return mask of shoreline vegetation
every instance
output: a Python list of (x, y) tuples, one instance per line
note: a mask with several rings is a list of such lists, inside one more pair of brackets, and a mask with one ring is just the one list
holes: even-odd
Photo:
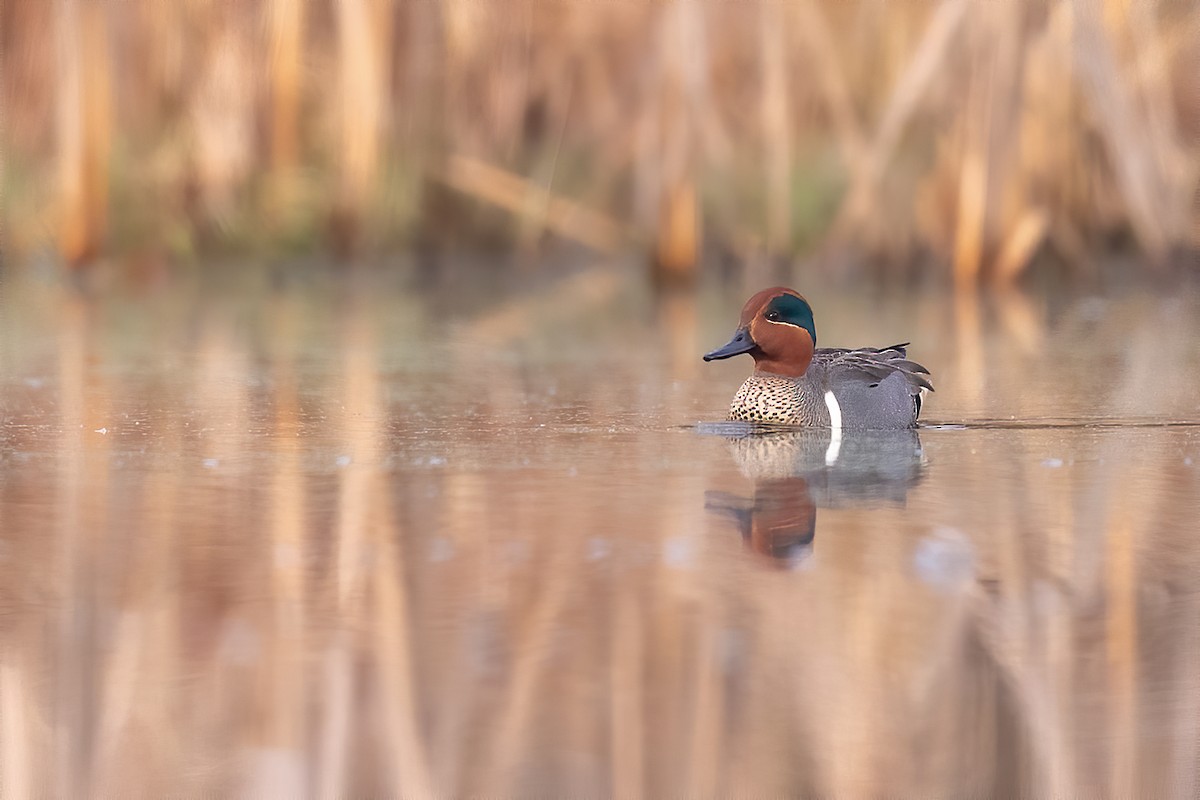
[(749, 273), (789, 259), (818, 259), (829, 273), (860, 268), (965, 286), (1009, 284), (1044, 269), (1085, 277), (1096, 259), (1118, 254), (1150, 275), (1200, 268), (1200, 6), (1180, 0), (1017, 2), (618, 3), (451, 0), (442, 3), (383, 0), (123, 3), (8, 3), (1, 10), (0, 87), (4, 91), (3, 248), (6, 262), (46, 251), (77, 272), (107, 257), (172, 270), (231, 252), (280, 255), (324, 251), (341, 258), (405, 250), (421, 253), (466, 246), (499, 253), (532, 253), (556, 238), (601, 254), (637, 254), (659, 283), (688, 283), (713, 256)]

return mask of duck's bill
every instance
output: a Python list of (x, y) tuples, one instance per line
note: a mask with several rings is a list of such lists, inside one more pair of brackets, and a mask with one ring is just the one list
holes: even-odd
[(750, 335), (748, 330), (744, 328), (738, 328), (730, 342), (722, 347), (705, 354), (702, 359), (706, 362), (727, 358), (752, 351), (757, 345)]

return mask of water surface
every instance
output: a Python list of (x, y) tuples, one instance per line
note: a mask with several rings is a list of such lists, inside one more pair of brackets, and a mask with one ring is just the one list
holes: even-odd
[(1200, 305), (1193, 291), (988, 300), (853, 294), (809, 289), (823, 345), (881, 345), (908, 338), (937, 385), (919, 432), (829, 440), (827, 432), (754, 435), (718, 422), (750, 359), (703, 365), (698, 356), (729, 337), (745, 291), (658, 302), (602, 269), (523, 293), (410, 292), (383, 282), (348, 288), (317, 280), (288, 286), (162, 287), (91, 298), (26, 279), (5, 288), (0, 314), (0, 794), (387, 796), (1194, 796), (1200, 789), (1200, 427)]

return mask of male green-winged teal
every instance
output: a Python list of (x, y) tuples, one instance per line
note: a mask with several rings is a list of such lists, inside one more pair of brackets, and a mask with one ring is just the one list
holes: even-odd
[(817, 348), (813, 312), (805, 297), (787, 287), (773, 287), (754, 294), (743, 307), (739, 325), (730, 343), (703, 356), (705, 362), (749, 352), (755, 360), (755, 370), (735, 395), (728, 414), (731, 420), (829, 428), (834, 430), (901, 429), (914, 427), (921, 407), (923, 391), (932, 389), (926, 368), (906, 358), (907, 342), (883, 348)]

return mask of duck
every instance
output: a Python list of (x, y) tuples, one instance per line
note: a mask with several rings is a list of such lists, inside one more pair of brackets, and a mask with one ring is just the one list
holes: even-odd
[(933, 391), (929, 369), (907, 358), (908, 342), (877, 348), (818, 348), (814, 314), (808, 300), (796, 290), (778, 285), (755, 293), (743, 306), (738, 326), (728, 343), (703, 355), (705, 363), (748, 353), (755, 361), (754, 371), (735, 394), (728, 413), (728, 420), (760, 424), (832, 429), (835, 434), (851, 430), (902, 430), (916, 427), (926, 392)]

